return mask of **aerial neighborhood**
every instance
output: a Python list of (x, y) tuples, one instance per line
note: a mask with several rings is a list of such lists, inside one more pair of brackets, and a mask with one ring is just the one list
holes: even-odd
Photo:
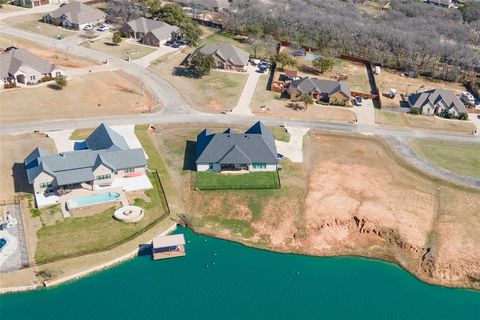
[[(12, 0), (0, 5), (0, 151), (0, 293), (24, 291), (64, 284), (138, 256), (131, 264), (142, 269), (146, 252), (154, 260), (176, 258), (175, 273), (161, 261), (152, 262), (167, 269), (149, 275), (148, 290), (159, 287), (156, 298), (177, 305), (159, 294), (179, 292), (158, 279), (168, 273), (191, 303), (191, 276), (201, 281), (211, 281), (212, 274), (222, 267), (226, 275), (241, 274), (223, 260), (231, 243), (207, 239), (211, 236), (266, 250), (312, 256), (362, 256), (392, 261), (425, 283), (480, 290), (480, 234), (478, 210), (480, 206), (480, 41), (480, 1), (406, 0), (399, 1), (215, 0)], [(304, 265), (292, 263), (279, 271), (304, 282)], [(120, 290), (133, 279), (144, 285), (143, 270), (115, 282)], [(255, 264), (243, 266), (252, 275), (275, 276)], [(73, 310), (82, 309), (74, 298), (62, 300)], [(223, 285), (239, 288), (239, 283), (226, 281)], [(145, 293), (139, 303), (154, 299)], [(250, 287), (252, 300), (261, 299)], [(301, 311), (298, 318), (313, 317)], [(68, 317), (54, 313), (50, 319)], [(151, 306), (166, 307), (157, 300)], [(256, 318), (241, 313), (239, 318)]]

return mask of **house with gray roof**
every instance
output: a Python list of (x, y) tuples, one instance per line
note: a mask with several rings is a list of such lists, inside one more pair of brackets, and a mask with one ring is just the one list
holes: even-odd
[(235, 71), (246, 72), (248, 64), (249, 58), (249, 53), (231, 44), (223, 43), (217, 43), (213, 44), (207, 44), (203, 46), (198, 49), (193, 53), (192, 57), (196, 54), (200, 53), (208, 56), (212, 56), (214, 59), (218, 69), (234, 70)]
[(334, 104), (336, 102), (347, 103), (351, 98), (351, 91), (349, 85), (342, 81), (337, 81), (313, 78), (305, 77), (291, 82), (288, 89), (288, 93), (292, 100), (300, 100), (303, 94), (310, 94), (313, 99)]
[(119, 31), (123, 33), (127, 33), (131, 37), (137, 39), (143, 44), (155, 46), (159, 46), (170, 40), (177, 38), (179, 32), (179, 28), (175, 26), (170, 25), (162, 21), (158, 21), (142, 17), (124, 24), (119, 30)]
[(52, 193), (61, 195), (66, 189), (82, 188), (92, 190), (111, 186), (115, 179), (119, 179), (144, 175), (146, 171), (146, 158), (143, 148), (130, 149), (124, 138), (118, 133), (105, 124), (100, 124), (84, 142), (85, 149), (51, 154), (40, 148), (35, 148), (24, 160), (28, 181), (33, 187), (35, 195), (46, 195)]
[(74, 1), (69, 3), (61, 5), (60, 7), (43, 17), (43, 21), (49, 23), (57, 25), (69, 29), (80, 30), (89, 24), (94, 25), (104, 23), (106, 15), (102, 11), (79, 2)]
[(63, 72), (52, 63), (39, 57), (36, 55), (24, 49), (14, 47), (10, 47), (0, 54), (0, 76), (4, 83), (5, 84), (9, 83), (24, 84), (34, 84), (46, 78), (50, 78), (64, 75)]
[(459, 117), (468, 113), (464, 105), (453, 91), (445, 89), (432, 89), (426, 91), (410, 94), (407, 99), (408, 104), (411, 109), (417, 110), (424, 115), (443, 115), (448, 114), (454, 117)]
[(246, 171), (250, 172), (261, 171), (276, 171), (279, 161), (274, 138), (271, 131), (262, 123), (259, 121), (243, 133), (238, 133), (229, 128), (225, 131), (221, 133), (213, 133), (206, 129), (199, 133), (197, 137), (196, 148), (196, 163), (197, 171), (211, 171), (215, 172), (234, 171)]

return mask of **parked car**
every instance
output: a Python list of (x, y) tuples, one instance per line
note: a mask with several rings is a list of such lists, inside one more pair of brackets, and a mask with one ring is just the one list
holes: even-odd
[(360, 106), (362, 106), (362, 98), (360, 96), (356, 96), (355, 99), (355, 105)]
[(178, 41), (174, 41), (171, 45), (172, 48), (179, 48), (180, 47), (180, 43)]
[(107, 24), (103, 24), (97, 28), (97, 30), (103, 32), (108, 30), (111, 29), (111, 25)]
[(168, 46), (173, 45), (171, 44), (175, 41), (171, 40), (169, 40), (165, 42), (165, 45)]
[(177, 41), (179, 42), (178, 43), (182, 46), (186, 45), (187, 43), (185, 40), (181, 39)]
[(94, 26), (90, 24), (88, 24), (82, 29), (86, 31), (93, 30), (94, 28)]
[(475, 99), (471, 93), (469, 92), (463, 92), (460, 97), (460, 98), (464, 103), (472, 105), (475, 105)]

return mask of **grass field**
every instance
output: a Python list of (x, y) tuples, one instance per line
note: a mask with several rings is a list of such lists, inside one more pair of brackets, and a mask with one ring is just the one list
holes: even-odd
[(9, 18), (3, 21), (7, 24), (13, 27), (25, 30), (26, 31), (50, 37), (55, 38), (59, 35), (66, 37), (71, 36), (75, 34), (75, 32), (46, 23), (40, 22), (44, 14), (32, 14), (30, 15), (23, 15)]
[(278, 189), (280, 185), (277, 172), (257, 172), (245, 174), (233, 174), (229, 175), (225, 174), (219, 174), (212, 172), (197, 172), (196, 177), (196, 187), (201, 190), (228, 190), (232, 189), (236, 190), (243, 189)]
[(464, 143), (427, 139), (417, 139), (412, 141), (412, 146), (416, 152), (429, 161), (450, 171), (469, 176), (480, 178), (480, 144), (476, 143)]
[(375, 122), (382, 125), (399, 127), (421, 129), (457, 132), (471, 134), (475, 129), (475, 125), (470, 121), (466, 121), (442, 119), (433, 116), (413, 115), (405, 113), (375, 109)]
[[(0, 124), (45, 120), (78, 118), (107, 115), (137, 113), (150, 111), (154, 106), (150, 95), (142, 89), (135, 80), (120, 72), (105, 71), (90, 74), (78, 75), (67, 81), (67, 85), (62, 91), (48, 86), (31, 87), (11, 89), (0, 92), (0, 101), (9, 101), (9, 103), (0, 103)], [(34, 112), (31, 111), (34, 105)], [(15, 108), (10, 107), (15, 104)]]
[[(151, 47), (143, 46), (129, 43), (124, 40), (117, 45), (113, 44), (110, 40), (112, 38), (106, 38), (104, 39), (100, 39), (96, 41), (92, 42), (83, 42), (82, 45), (89, 48), (120, 58), (126, 59), (129, 56), (131, 60), (135, 60), (143, 57), (155, 51), (156, 49)], [(135, 54), (128, 54), (129, 52)]]
[(90, 128), (84, 128), (86, 129), (81, 128), (83, 129), (76, 129), (74, 130), (69, 138), (71, 140), (84, 140), (92, 133), (94, 129)]

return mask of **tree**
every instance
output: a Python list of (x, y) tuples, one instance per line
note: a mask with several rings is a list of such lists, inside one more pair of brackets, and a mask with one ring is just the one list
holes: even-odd
[(151, 15), (157, 15), (161, 9), (162, 5), (162, 2), (159, 0), (147, 0), (143, 2), (146, 7), (147, 7), (148, 11)]
[(180, 6), (173, 4), (166, 4), (162, 7), (161, 7), (157, 14), (160, 19), (165, 22), (172, 25), (179, 26), (183, 23), (191, 21), (191, 18), (186, 15)]
[(122, 40), (121, 33), (119, 32), (115, 32), (112, 37), (112, 42), (116, 45), (118, 45)]
[(60, 76), (55, 78), (55, 83), (57, 87), (61, 90), (65, 87), (67, 86), (67, 81), (65, 77), (64, 76)]
[(272, 57), (272, 60), (276, 63), (281, 65), (281, 69), (284, 70), (284, 67), (287, 66), (294, 66), (296, 65), (296, 61), (288, 54), (284, 52), (282, 52)]
[(8, 3), (10, 1), (8, 0), (0, 0), (0, 8), (4, 7), (2, 6)]
[(463, 20), (468, 23), (470, 23), (476, 20), (480, 20), (480, 2), (471, 1), (466, 3), (465, 2), (464, 6), (460, 7), (460, 10), (462, 14)]
[(190, 66), (196, 76), (201, 77), (209, 74), (211, 70), (215, 68), (216, 64), (214, 58), (211, 56), (200, 53), (198, 53), (192, 58)]
[(305, 109), (308, 109), (308, 105), (309, 105), (313, 103), (313, 99), (310, 94), (306, 93), (304, 93), (303, 95), (302, 93), (301, 99), (303, 102), (305, 106)]
[(327, 71), (331, 71), (334, 65), (334, 61), (332, 58), (323, 56), (321, 56), (313, 61), (313, 66), (314, 66), (319, 69), (322, 73)]
[(192, 46), (196, 46), (199, 42), (200, 38), (203, 34), (203, 32), (198, 25), (198, 24), (192, 21), (188, 21), (190, 22), (183, 22), (179, 27), (181, 30), (183, 34), (184, 39), (186, 40), (188, 44)]

